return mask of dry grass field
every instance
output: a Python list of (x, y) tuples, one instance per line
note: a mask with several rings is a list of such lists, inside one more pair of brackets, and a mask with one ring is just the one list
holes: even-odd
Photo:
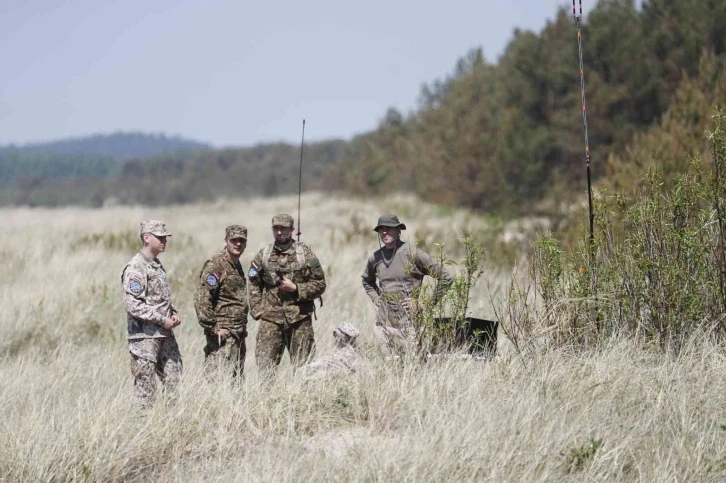
[[(250, 319), (246, 376), (240, 385), (224, 378), (213, 382), (202, 376), (203, 336), (194, 316), (192, 293), (203, 261), (221, 248), (225, 225), (244, 223), (250, 232), (244, 267), (270, 238), (270, 217), (277, 212), (296, 213), (297, 197), (268, 200), (238, 201), (168, 208), (112, 207), (101, 209), (0, 209), (0, 481), (211, 481), (489, 481), (493, 482), (628, 481), (655, 482), (726, 481), (726, 352), (709, 341), (692, 340), (676, 358), (623, 340), (591, 353), (541, 348), (520, 358), (500, 332), (498, 357), (490, 361), (455, 358), (403, 363), (372, 355), (360, 377), (301, 381), (285, 362), (273, 379), (259, 379), (253, 358), (257, 323)], [(331, 331), (341, 321), (348, 320), (360, 327), (364, 344), (373, 341), (373, 309), (362, 289), (359, 277), (369, 253), (379, 246), (371, 229), (380, 213), (395, 210), (410, 229), (405, 234), (452, 245), (460, 233), (492, 222), (460, 211), (444, 210), (403, 197), (385, 202), (333, 199), (314, 192), (303, 197), (302, 238), (317, 252), (329, 283), (315, 326), (319, 355), (332, 350)], [(146, 417), (136, 417), (130, 404), (132, 384), (120, 292), (120, 271), (138, 248), (138, 221), (149, 218), (164, 219), (173, 235), (162, 258), (183, 323), (176, 331), (186, 369), (176, 404), (161, 398)], [(491, 267), (473, 292), (470, 315), (494, 317), (493, 303), (501, 303), (510, 273)]]

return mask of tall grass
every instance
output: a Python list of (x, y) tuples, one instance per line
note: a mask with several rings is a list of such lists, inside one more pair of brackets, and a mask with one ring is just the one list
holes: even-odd
[[(34, 209), (0, 210), (0, 286), (0, 478), (9, 481), (722, 481), (726, 476), (725, 358), (722, 346), (693, 334), (676, 357), (623, 339), (598, 350), (571, 353), (565, 347), (531, 352), (524, 358), (505, 337), (500, 338), (498, 355), (494, 360), (450, 359), (391, 361), (371, 351), (362, 375), (307, 382), (296, 377), (285, 362), (273, 379), (259, 379), (253, 354), (257, 322), (250, 322), (246, 378), (238, 383), (225, 376), (210, 382), (202, 373), (204, 337), (193, 316), (192, 293), (203, 261), (222, 247), (223, 229), (228, 224), (243, 223), (251, 234), (243, 260), (244, 267), (271, 237), (269, 222), (274, 213), (295, 210), (296, 197), (246, 202), (224, 202), (158, 209), (126, 208), (47, 210)], [(161, 254), (183, 322), (177, 333), (186, 368), (176, 403), (161, 398), (146, 417), (139, 417), (132, 411), (129, 360), (125, 339), (125, 317), (120, 300), (120, 270), (136, 250), (131, 241), (141, 218), (164, 218), (173, 234), (166, 253)], [(303, 239), (319, 254), (330, 286), (315, 326), (319, 354), (332, 351), (331, 329), (346, 319), (360, 327), (364, 346), (373, 339), (374, 311), (361, 286), (360, 275), (369, 253), (379, 246), (371, 227), (388, 205), (358, 200), (329, 199), (321, 193), (304, 196)], [(488, 221), (465, 212), (440, 213), (437, 208), (402, 197), (396, 203), (419, 206), (404, 217), (413, 240), (419, 226), (443, 238), (463, 226), (484, 228)], [(473, 286), (467, 308), (470, 315), (492, 318), (496, 307), (510, 307), (506, 288), (511, 278), (485, 258), (481, 277)]]

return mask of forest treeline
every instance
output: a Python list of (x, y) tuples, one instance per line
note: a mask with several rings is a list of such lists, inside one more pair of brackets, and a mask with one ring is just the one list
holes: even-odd
[[(547, 205), (541, 202), (584, 192), (583, 137), (576, 29), (569, 8), (561, 8), (539, 33), (517, 29), (498, 61), (488, 60), (480, 47), (459, 58), (451, 75), (422, 86), (417, 107), (406, 114), (391, 108), (383, 116), (377, 128), (347, 141), (332, 141), (306, 144), (304, 185), (305, 189), (328, 189), (366, 195), (410, 190), (430, 201), (498, 212), (517, 212)], [(590, 142), (594, 180), (603, 185), (632, 186), (640, 170), (651, 163), (666, 164), (665, 173), (678, 173), (688, 155), (705, 149), (703, 134), (713, 104), (726, 101), (726, 2), (714, 0), (648, 0), (638, 7), (633, 0), (601, 0), (582, 24)], [(86, 203), (97, 205), (111, 199), (124, 203), (177, 203), (231, 196), (253, 196), (296, 192), (299, 146), (280, 143), (244, 148), (168, 154), (151, 158), (126, 160), (115, 170), (54, 180), (44, 179), (4, 187), (0, 203), (47, 204)]]

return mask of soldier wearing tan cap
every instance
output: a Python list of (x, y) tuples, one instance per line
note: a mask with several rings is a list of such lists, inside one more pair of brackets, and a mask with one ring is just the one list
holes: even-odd
[(286, 347), (294, 365), (303, 364), (312, 354), (314, 349), (314, 335), (312, 323), (312, 316), (315, 310), (314, 300), (322, 295), (326, 287), (324, 272), (317, 257), (307, 245), (293, 240), (294, 220), (290, 215), (280, 214), (273, 217), (272, 221), (273, 243), (260, 250), (252, 262), (249, 272), (251, 313), (254, 319), (260, 321), (255, 355), (258, 367), (266, 370), (278, 366)]
[(124, 304), (127, 314), (128, 343), (132, 359), (132, 373), (134, 377), (134, 401), (139, 407), (146, 408), (153, 402), (156, 386), (156, 373), (167, 389), (173, 389), (181, 379), (182, 369), (182, 359), (172, 329), (180, 324), (178, 313), (172, 302), (169, 284), (164, 268), (157, 257), (166, 249), (167, 237), (171, 236), (163, 222), (156, 220), (141, 221), (140, 236), (143, 246), (125, 267), (121, 276)]
[(364, 367), (363, 358), (358, 352), (357, 347), (357, 339), (359, 335), (359, 331), (352, 323), (346, 322), (337, 327), (333, 332), (334, 345), (335, 349), (333, 353), (323, 356), (308, 364), (303, 367), (303, 374), (306, 379), (318, 379), (329, 375), (336, 374), (344, 375), (362, 372)]
[(239, 258), (245, 250), (247, 242), (247, 229), (240, 225), (230, 225), (225, 230), (225, 248), (205, 263), (202, 269), (195, 294), (195, 308), (199, 324), (203, 327), (206, 338), (205, 355), (205, 369), (209, 370), (222, 365), (230, 365), (234, 375), (242, 375), (246, 353), (247, 319), (248, 312), (246, 276)]

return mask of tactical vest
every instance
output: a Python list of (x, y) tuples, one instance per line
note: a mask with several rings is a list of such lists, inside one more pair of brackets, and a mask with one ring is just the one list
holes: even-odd
[[(305, 263), (305, 258), (304, 253), (303, 246), (300, 242), (296, 243), (296, 248), (297, 270), (303, 270)], [(262, 267), (267, 273), (269, 269), (269, 260), (274, 244), (268, 244), (265, 248), (263, 252), (262, 263)]]
[[(296, 270), (302, 271), (306, 265), (304, 251), (302, 243), (298, 242), (294, 245), (296, 245), (296, 257), (297, 265)], [(262, 268), (265, 273), (269, 273), (269, 260), (274, 244), (268, 244), (263, 251), (262, 262)], [(313, 314), (317, 321), (317, 315), (315, 310), (314, 301), (313, 302)], [(318, 297), (320, 301), (320, 306), (323, 307), (323, 300), (322, 296)]]

